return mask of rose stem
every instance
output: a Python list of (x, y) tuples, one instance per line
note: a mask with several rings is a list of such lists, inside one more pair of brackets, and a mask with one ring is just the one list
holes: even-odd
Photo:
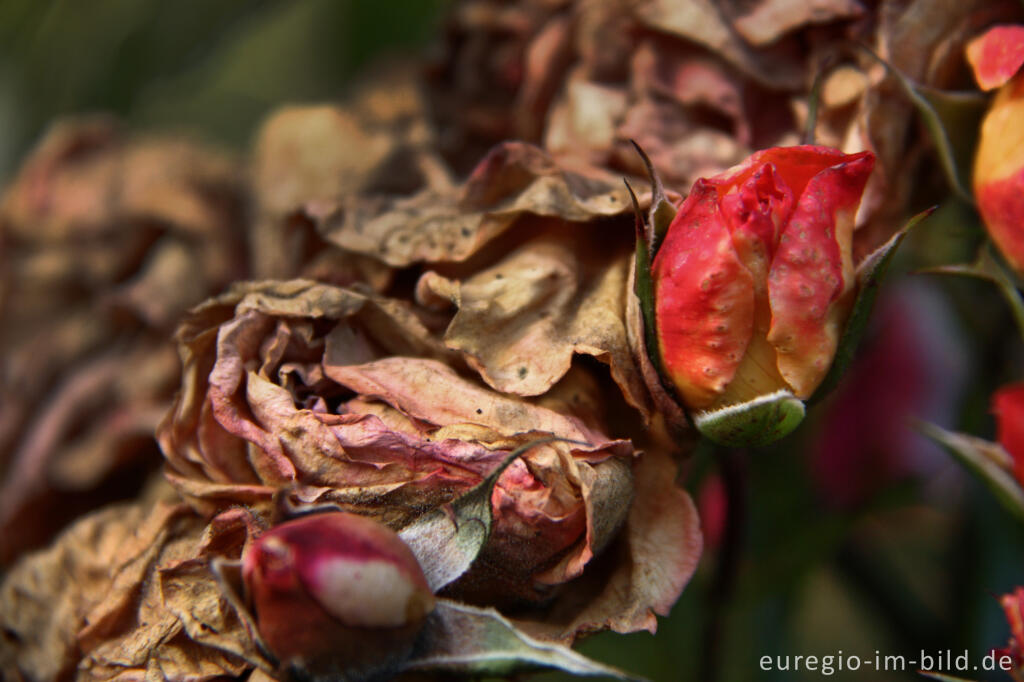
[(719, 448), (717, 453), (726, 502), (726, 511), (722, 539), (718, 552), (714, 578), (707, 608), (700, 679), (706, 682), (714, 682), (718, 679), (726, 612), (734, 592), (746, 529), (748, 507), (747, 468), (747, 452), (742, 449)]

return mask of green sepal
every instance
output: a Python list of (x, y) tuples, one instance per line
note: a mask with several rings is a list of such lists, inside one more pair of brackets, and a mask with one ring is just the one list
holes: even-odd
[(599, 676), (619, 680), (643, 680), (616, 669), (592, 660), (561, 644), (533, 639), (492, 608), (479, 608), (444, 599), (437, 599), (435, 610), (429, 616), (412, 656), (403, 665), (403, 671), (445, 675), (446, 680), (454, 675), (478, 679), (482, 677), (505, 677), (537, 670), (555, 670), (577, 676)]
[(696, 428), (707, 438), (719, 444), (732, 447), (760, 447), (775, 442), (792, 432), (803, 420), (805, 413), (804, 403), (787, 390), (781, 390), (746, 402), (713, 410), (699, 411), (692, 414)]
[(998, 444), (968, 435), (947, 431), (935, 425), (925, 422), (916, 422), (916, 428), (924, 435), (944, 448), (986, 485), (1005, 508), (1019, 521), (1024, 522), (1024, 490), (1009, 472), (1012, 464), (1010, 455)]
[(636, 244), (634, 290), (639, 302), (644, 325), (645, 349), (648, 357), (663, 383), (665, 378), (657, 334), (652, 266), (657, 250), (677, 212), (675, 207), (668, 199), (662, 182), (649, 157), (635, 140), (630, 140), (644, 164), (651, 186), (651, 206), (646, 216), (642, 213), (636, 194), (628, 181), (624, 180), (632, 201), (635, 217)]
[(857, 294), (849, 317), (841, 335), (831, 367), (819, 386), (808, 401), (810, 405), (816, 404), (835, 388), (848, 368), (863, 337), (882, 281), (897, 249), (911, 229), (933, 213), (937, 207), (932, 207), (914, 216), (895, 234), (884, 244), (867, 256), (857, 269)]
[(493, 522), (491, 500), (495, 485), (502, 474), (515, 460), (533, 447), (552, 442), (565, 442), (587, 445), (578, 441), (555, 437), (549, 437), (532, 441), (514, 450), (480, 483), (457, 499), (422, 515), (399, 531), (399, 536), (410, 548), (420, 564), (432, 592), (437, 592), (463, 575), (475, 561), (489, 538)]
[(635, 215), (636, 248), (635, 257), (634, 291), (639, 303), (644, 329), (644, 345), (646, 353), (659, 377), (664, 378), (655, 320), (655, 308), (653, 279), (651, 269), (652, 256), (649, 241), (646, 234), (645, 223), (635, 192), (627, 180), (624, 180), (632, 201)]
[(1014, 276), (994, 255), (991, 244), (987, 243), (979, 252), (978, 256), (973, 263), (943, 266), (927, 269), (922, 272), (959, 275), (975, 277), (989, 281), (996, 285), (1011, 309), (1020, 334), (1024, 339), (1024, 302)]
[(662, 182), (649, 157), (635, 140), (630, 140), (642, 160), (652, 187), (652, 195), (651, 204), (648, 214), (644, 220), (645, 230), (645, 238), (648, 243), (650, 254), (652, 260), (677, 213), (677, 209), (668, 199)]
[(821, 64), (816, 73), (808, 96), (807, 107), (807, 118), (801, 144), (812, 145), (816, 144), (816, 129), (819, 107), (825, 78), (824, 78), (828, 64)]

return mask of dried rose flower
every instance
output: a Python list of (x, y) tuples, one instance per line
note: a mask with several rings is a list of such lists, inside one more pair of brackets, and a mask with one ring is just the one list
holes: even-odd
[(1024, 487), (1024, 384), (1019, 383), (1003, 387), (993, 394), (991, 404), (993, 413), (996, 417), (997, 427), (997, 440), (1006, 452), (1011, 456), (1014, 475), (1019, 483)]
[(435, 602), (415, 556), (392, 530), (366, 517), (340, 512), (317, 513), (273, 527), (247, 548), (242, 558), (242, 574), (262, 640), (278, 659), (282, 669), (319, 678), (386, 679), (409, 654), (416, 638)]
[(974, 165), (973, 186), (978, 208), (990, 236), (1015, 270), (1024, 272), (1024, 157), (1024, 78), (1018, 75), (1024, 62), (1024, 25), (993, 27), (967, 45), (967, 56), (979, 84), (983, 90), (1000, 88), (983, 121)]
[(92, 117), (57, 122), (32, 152), (0, 199), (1, 289), (0, 312), (0, 459), (0, 563), (5, 563), (22, 549), (44, 543), (73, 516), (114, 498), (134, 495), (146, 474), (159, 466), (160, 458), (152, 433), (179, 383), (179, 368), (170, 338), (180, 313), (246, 272), (242, 246), (243, 190), (239, 165), (231, 157), (176, 136), (129, 136), (110, 118)]
[(821, 146), (764, 149), (736, 168), (709, 179), (699, 179), (671, 222), (654, 258), (652, 272), (657, 346), (663, 371), (672, 382), (683, 404), (701, 420), (782, 396), (806, 401), (828, 373), (857, 290), (852, 251), (853, 220), (874, 161), (870, 152), (850, 155)]
[[(577, 371), (537, 404), (488, 389), (444, 363), (455, 358), (431, 336), (407, 304), (355, 291), (300, 280), (241, 285), (194, 310), (178, 334), (186, 364), (183, 392), (157, 433), (168, 462), (168, 478), (197, 509), (208, 515), (240, 503), (266, 514), (274, 494), (284, 487), (298, 503), (329, 502), (371, 517), (396, 529), (479, 484), (513, 449), (547, 435), (580, 442), (552, 442), (531, 449), (499, 477), (492, 499), (495, 524), (478, 566), (449, 590), (477, 603), (534, 604), (559, 598), (560, 587), (579, 577), (614, 541), (625, 523), (627, 534), (657, 532), (680, 540), (659, 550), (665, 579), (623, 589), (631, 605), (610, 624), (621, 631), (653, 627), (652, 611), (663, 612), (687, 580), (694, 556), (689, 502), (669, 478), (656, 482), (642, 476), (649, 499), (676, 500), (658, 516), (633, 520), (630, 504), (639, 470), (631, 443), (605, 436), (595, 413), (575, 416), (572, 408), (593, 390), (593, 383)], [(577, 627), (600, 628), (607, 614), (590, 615)], [(657, 454), (651, 454), (647, 467), (662, 467)], [(576, 629), (551, 635), (572, 638)]]
[(109, 679), (186, 679), (198, 682), (242, 676), (261, 657), (242, 624), (224, 599), (207, 562), (222, 551), (237, 552), (245, 535), (242, 510), (233, 510), (208, 526), (165, 484), (146, 490), (137, 500), (109, 506), (76, 519), (49, 548), (24, 556), (4, 575), (0, 590), (0, 675), (6, 680)]
[[(74, 522), (49, 549), (23, 557), (0, 581), (0, 675), (13, 681), (45, 679), (175, 679), (208, 682), (225, 679), (278, 680), (342, 679), (355, 681), (493, 676), (499, 669), (508, 675), (541, 667), (630, 679), (621, 672), (593, 662), (555, 642), (538, 640), (495, 611), (434, 597), (423, 587), (429, 564), (438, 558), (426, 552), (423, 574), (404, 546), (390, 531), (368, 519), (335, 512), (319, 512), (316, 516), (267, 529), (259, 517), (243, 507), (232, 507), (207, 520), (181, 502), (169, 485), (156, 485), (135, 501), (94, 512)], [(618, 620), (629, 618), (630, 585), (615, 574), (598, 576), (600, 584), (623, 598), (611, 614)], [(676, 509), (664, 497), (654, 496), (640, 515), (672, 515)], [(641, 535), (645, 543), (666, 543), (674, 538), (649, 533)], [(407, 622), (403, 625), (347, 627), (344, 623)], [(651, 564), (635, 556), (648, 579)], [(300, 654), (285, 661), (282, 652), (294, 649)], [(325, 639), (336, 638), (319, 656)], [(409, 638), (416, 640), (407, 659)], [(582, 624), (593, 625), (584, 611)]]
[(596, 2), (584, 0), (464, 0), (452, 4), (442, 50), (432, 67), (429, 91), (439, 132), (439, 146), (458, 168), (468, 167), (489, 146), (511, 137), (540, 144), (566, 166), (590, 165), (638, 174), (644, 172), (629, 143), (632, 138), (642, 145), (669, 186), (684, 187), (738, 163), (757, 149), (799, 143), (808, 124), (809, 94), (816, 76), (823, 75), (814, 140), (850, 153), (869, 150), (877, 156), (877, 170), (866, 191), (854, 251), (862, 256), (886, 241), (900, 223), (920, 172), (934, 172), (929, 139), (915, 123), (916, 112), (893, 76), (858, 47), (865, 44), (914, 82), (934, 88), (958, 87), (963, 44), (981, 28), (997, 20), (1020, 18), (1017, 0), (969, 0), (952, 6), (936, 2), (878, 3), (839, 0), (809, 4), (730, 0), (714, 2), (648, 0)]

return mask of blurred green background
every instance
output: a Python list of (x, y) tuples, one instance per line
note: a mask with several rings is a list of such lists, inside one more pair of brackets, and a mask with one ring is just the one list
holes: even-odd
[[(799, 654), (917, 655), (921, 649), (969, 650), (973, 662), (1006, 641), (1008, 631), (996, 598), (1024, 580), (1024, 538), (1020, 529), (978, 484), (961, 476), (953, 460), (936, 455), (930, 474), (887, 483), (856, 504), (837, 508), (824, 500), (807, 462), (815, 418), (797, 435), (751, 458), (743, 475), (750, 493), (735, 590), (725, 606), (716, 606), (713, 587), (716, 553), (709, 550), (697, 575), (657, 635), (599, 635), (582, 644), (583, 652), (654, 680), (704, 680), (700, 672), (713, 613), (722, 616), (720, 680), (827, 680), (821, 673), (761, 672), (756, 663), (762, 655)], [(243, 152), (262, 116), (281, 102), (338, 99), (372, 59), (386, 53), (427, 49), (438, 28), (445, 0), (390, 0), (383, 2), (328, 0), (57, 0), (0, 0), (0, 179), (10, 178), (22, 157), (54, 117), (78, 112), (113, 111), (135, 129), (180, 129)], [(1020, 369), (1020, 361), (1007, 363), (1002, 349), (991, 357), (993, 339), (1014, 337), (1007, 310), (985, 283), (935, 279), (927, 284), (939, 290), (963, 336), (955, 352), (988, 359), (969, 367), (970, 379), (957, 401), (957, 416), (943, 426), (992, 437), (992, 422), (987, 413), (988, 394)], [(937, 215), (925, 233), (914, 236), (897, 270), (967, 258), (978, 231), (972, 210), (952, 203)], [(698, 456), (689, 485), (696, 497), (717, 465), (709, 452)], [(865, 670), (831, 676), (841, 680), (920, 680), (912, 671), (888, 675)]]
[(443, 0), (389, 0), (385, 3), (354, 0), (184, 0), (172, 2), (153, 0), (0, 0), (0, 149), (0, 179), (10, 178), (23, 154), (55, 116), (78, 112), (104, 111), (116, 113), (137, 129), (159, 128), (191, 131), (209, 140), (243, 150), (259, 120), (276, 105), (284, 102), (335, 99), (373, 56), (388, 51), (421, 49), (435, 33)]

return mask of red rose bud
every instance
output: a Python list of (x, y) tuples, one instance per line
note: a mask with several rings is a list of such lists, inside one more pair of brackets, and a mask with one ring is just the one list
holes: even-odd
[(997, 426), (997, 439), (1013, 460), (1014, 473), (1017, 480), (1024, 486), (1024, 383), (1018, 383), (1001, 388), (992, 396), (992, 412), (996, 416)]
[(990, 236), (1010, 264), (1018, 271), (1024, 271), (1024, 78), (1019, 75), (1024, 59), (1024, 26), (996, 26), (968, 44), (967, 56), (979, 84), (984, 90), (1001, 87), (983, 121), (974, 167), (973, 186), (979, 211)]
[(712, 178), (698, 180), (669, 227), (653, 263), (655, 318), (662, 365), (686, 407), (695, 412), (699, 428), (701, 414), (733, 412), (784, 396), (795, 405), (795, 417), (787, 420), (783, 432), (794, 428), (804, 413), (799, 401), (810, 397), (828, 372), (857, 291), (852, 252), (853, 221), (875, 159), (869, 151), (851, 155), (820, 145), (767, 149), (751, 156), (745, 163)]
[(384, 679), (407, 657), (428, 613), (433, 609), (434, 600), (422, 571), (410, 549), (390, 529), (370, 519), (349, 513), (333, 512), (313, 515), (282, 524), (261, 535), (243, 556), (243, 576), (261, 638), (272, 654), (278, 658), (284, 674), (354, 680)]
[(1012, 659), (1011, 673), (1014, 679), (1020, 679), (1020, 673), (1024, 672), (1024, 588), (1018, 587), (1010, 594), (1005, 595), (999, 599), (1010, 627), (1010, 638), (1005, 649), (996, 650), (997, 657), (1008, 656)]

